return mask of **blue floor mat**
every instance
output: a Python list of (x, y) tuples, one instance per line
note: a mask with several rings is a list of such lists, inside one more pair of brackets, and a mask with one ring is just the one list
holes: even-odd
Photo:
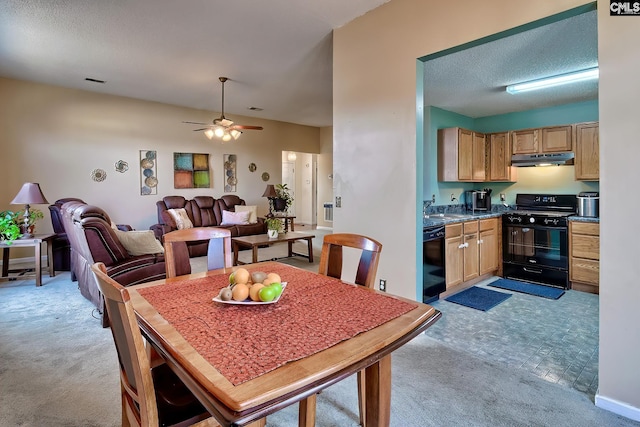
[(509, 279), (499, 279), (487, 285), (489, 286), (514, 291), (551, 299), (559, 299), (565, 292), (564, 290), (557, 288)]
[(474, 286), (444, 299), (450, 302), (455, 303), (482, 311), (486, 311), (496, 306), (511, 296), (511, 294), (489, 290), (489, 289), (477, 287)]

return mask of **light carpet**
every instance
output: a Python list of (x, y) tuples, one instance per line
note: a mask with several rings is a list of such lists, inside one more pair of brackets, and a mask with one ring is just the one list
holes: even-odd
[[(44, 277), (44, 286), (37, 289), (32, 281), (0, 282), (0, 426), (25, 426), (114, 427), (120, 425), (120, 404), (117, 359), (109, 329), (102, 329), (98, 320), (92, 316), (93, 306), (79, 294), (76, 283), (71, 283), (69, 273), (62, 273), (53, 278)], [(547, 382), (521, 370), (509, 369), (506, 365), (485, 360), (448, 346), (424, 334), (393, 353), (393, 362), (391, 426), (623, 426), (640, 426), (640, 424), (595, 407), (587, 395), (563, 386)], [(356, 426), (358, 422), (356, 383), (351, 377), (323, 391), (318, 397), (317, 426)], [(297, 406), (293, 405), (268, 417), (267, 426), (297, 426)]]

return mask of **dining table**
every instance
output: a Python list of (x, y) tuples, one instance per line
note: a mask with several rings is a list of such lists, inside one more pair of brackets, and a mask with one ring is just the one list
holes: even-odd
[[(424, 331), (440, 318), (441, 313), (432, 306), (401, 297), (356, 285), (278, 262), (270, 261), (192, 274), (127, 287), (143, 335), (151, 346), (180, 378), (213, 417), (223, 426), (263, 426), (267, 416), (297, 402), (301, 402), (301, 424), (313, 425), (315, 414), (315, 397), (320, 391), (360, 371), (364, 371), (365, 426), (389, 426), (391, 410), (391, 353)], [(222, 300), (218, 294), (234, 280), (229, 276), (240, 268), (245, 268), (257, 279), (257, 272), (278, 274), (283, 286), (282, 294), (271, 302)], [(354, 402), (357, 391), (354, 387)]]

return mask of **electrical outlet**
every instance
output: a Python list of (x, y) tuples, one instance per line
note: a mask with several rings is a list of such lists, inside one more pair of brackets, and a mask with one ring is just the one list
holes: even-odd
[(506, 197), (504, 193), (500, 193), (500, 201), (504, 202), (506, 199)]
[(336, 204), (335, 202), (336, 208), (341, 208), (341, 198), (340, 196), (336, 196)]
[(386, 292), (386, 279), (380, 279), (379, 284), (379, 290), (383, 292)]
[(435, 194), (432, 194), (432, 198), (431, 202), (434, 203), (435, 203), (436, 198), (435, 200)]

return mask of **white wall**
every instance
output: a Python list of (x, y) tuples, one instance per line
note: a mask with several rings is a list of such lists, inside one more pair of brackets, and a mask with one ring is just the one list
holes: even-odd
[(629, 405), (622, 413), (640, 420), (640, 277), (639, 253), (633, 232), (640, 206), (640, 199), (632, 195), (640, 181), (640, 172), (638, 166), (640, 125), (635, 108), (631, 107), (630, 101), (640, 98), (640, 89), (636, 83), (640, 70), (640, 49), (637, 43), (627, 42), (640, 39), (640, 17), (609, 16), (609, 1), (598, 1), (598, 21), (600, 82), (599, 90), (600, 110), (600, 139), (603, 143), (600, 151), (601, 195), (601, 230), (600, 251), (601, 255), (600, 294), (600, 316), (599, 391), (595, 401), (599, 406), (610, 408), (617, 412)]
[[(428, 100), (416, 102), (417, 74), (416, 58), (456, 46), (588, 3), (583, 0), (524, 1), (500, 0), (442, 2), (437, 0), (393, 0), (334, 31), (334, 194), (343, 198), (343, 207), (334, 211), (334, 230), (367, 234), (381, 241), (384, 246), (377, 276), (386, 279), (389, 292), (416, 299), (416, 256), (420, 229), (416, 198), (418, 189), (417, 179), (422, 180), (422, 171), (416, 161), (416, 141), (423, 136), (416, 134), (417, 115), (423, 113), (415, 105), (430, 105)], [(601, 161), (602, 233), (601, 327), (603, 335), (601, 342), (600, 393), (640, 409), (640, 341), (637, 330), (640, 310), (637, 255), (626, 244), (632, 212), (639, 212), (637, 198), (631, 197), (638, 173), (633, 161), (638, 158), (638, 145), (634, 143), (640, 130), (630, 103), (637, 88), (634, 82), (639, 69), (636, 41), (640, 32), (640, 17), (609, 18), (608, 13), (609, 2), (599, 1), (599, 52), (601, 64), (600, 107), (600, 136), (608, 148)], [(630, 201), (623, 206), (615, 201)]]
[[(182, 195), (188, 198), (198, 195), (221, 196), (224, 192), (223, 154), (237, 154), (237, 194), (249, 204), (259, 205), (259, 215), (268, 213), (267, 199), (261, 197), (267, 184), (281, 183), (281, 150), (286, 149), (314, 153), (320, 152), (320, 128), (311, 127), (238, 116), (230, 117), (235, 121), (263, 126), (264, 131), (247, 131), (236, 141), (223, 144), (218, 140), (209, 140), (200, 132), (192, 132), (193, 126), (182, 124), (184, 120), (210, 122), (218, 113), (26, 82), (0, 78), (0, 148), (3, 152), (0, 173), (0, 210), (22, 208), (8, 205), (25, 181), (39, 182), (49, 202), (66, 197), (77, 197), (105, 209), (115, 222), (129, 224), (138, 229), (145, 229), (157, 222), (156, 201), (167, 195)], [(213, 187), (209, 189), (173, 189), (173, 152), (209, 153)], [(139, 150), (156, 150), (158, 158), (157, 174), (159, 182), (157, 195), (140, 196)], [(45, 214), (45, 219), (37, 224), (41, 232), (52, 231), (48, 208), (44, 205), (39, 207)], [(104, 169), (107, 173), (106, 181), (94, 182), (89, 175), (94, 168)], [(122, 174), (115, 171), (114, 165), (119, 159), (129, 163), (129, 170)], [(271, 175), (267, 183), (260, 178), (264, 171)], [(251, 173), (248, 167), (253, 161), (258, 169)]]

